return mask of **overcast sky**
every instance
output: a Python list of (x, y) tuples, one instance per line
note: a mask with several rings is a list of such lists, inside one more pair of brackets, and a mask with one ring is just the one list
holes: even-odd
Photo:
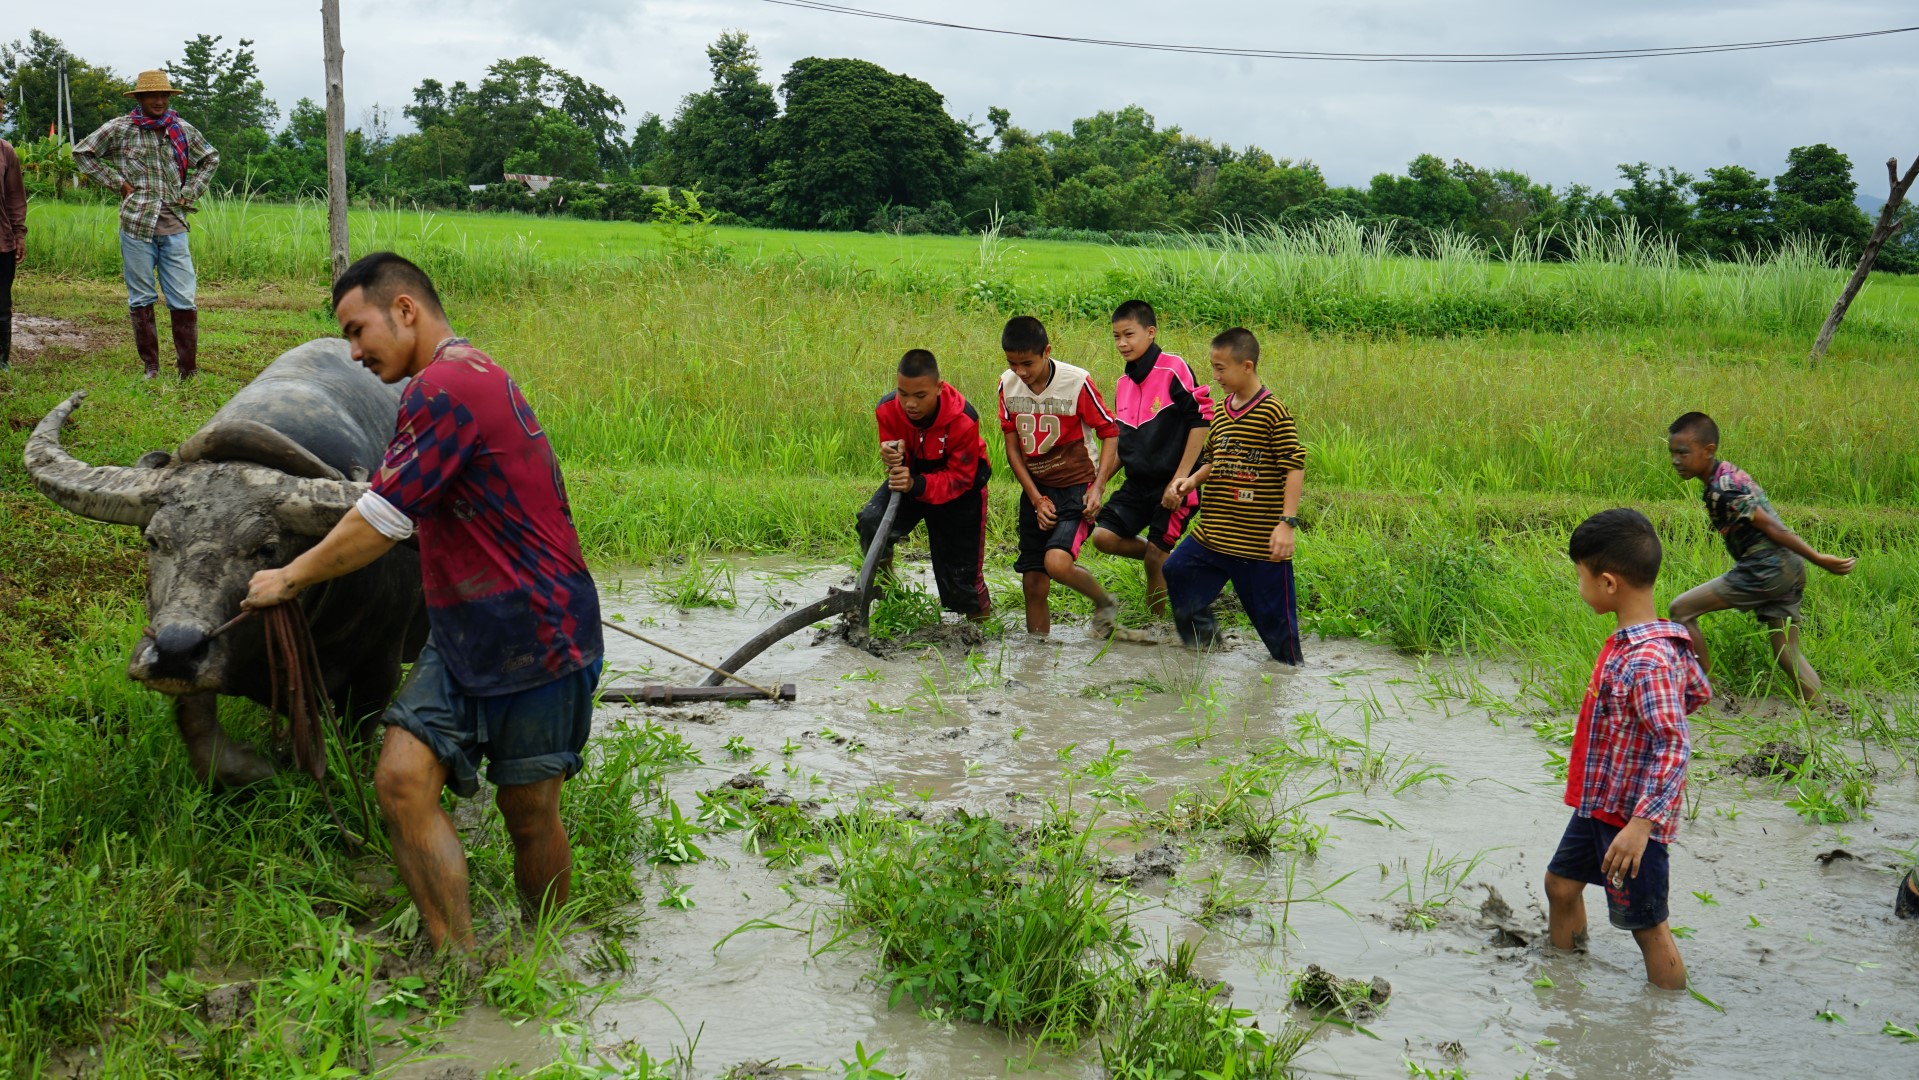
[[(1241, 147), (1253, 143), (1280, 157), (1311, 158), (1334, 183), (1361, 183), (1424, 152), (1528, 172), (1539, 181), (1616, 187), (1616, 163), (1643, 160), (1693, 171), (1733, 162), (1775, 176), (1791, 146), (1825, 141), (1851, 155), (1863, 193), (1884, 194), (1884, 159), (1918, 154), (1919, 33), (1851, 42), (1684, 58), (1558, 64), (1404, 65), (1221, 59), (1009, 38), (804, 11), (753, 0), (342, 0), (349, 123), (377, 103), (397, 113), (420, 78), (475, 81), (495, 58), (536, 54), (605, 87), (626, 104), (629, 122), (648, 110), (670, 117), (680, 98), (709, 84), (703, 47), (725, 28), (745, 29), (759, 48), (769, 83), (801, 56), (855, 56), (925, 80), (942, 93), (953, 116), (983, 123), (989, 106), (1006, 106), (1018, 125), (1043, 132), (1098, 110), (1140, 103), (1162, 124)], [(1609, 4), (1409, 0), (1155, 0), (848, 0), (855, 6), (1009, 29), (1171, 43), (1339, 51), (1502, 52), (1704, 44), (1883, 29), (1919, 23), (1913, 0), (1828, 0), (1818, 3), (1721, 3), (1714, 0), (1613, 0)], [(270, 96), (282, 106), (323, 94), (318, 0), (170, 0), (162, 4), (110, 1), (15, 8), (11, 37), (31, 25), (60, 37), (79, 55), (129, 74), (179, 57), (181, 41), (199, 31), (253, 39)]]

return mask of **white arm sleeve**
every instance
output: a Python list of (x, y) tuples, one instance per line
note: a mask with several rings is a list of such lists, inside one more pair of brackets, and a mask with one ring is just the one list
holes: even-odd
[(397, 542), (404, 541), (413, 535), (415, 528), (413, 520), (369, 488), (359, 499), (356, 506), (362, 516), (375, 530), (388, 539)]

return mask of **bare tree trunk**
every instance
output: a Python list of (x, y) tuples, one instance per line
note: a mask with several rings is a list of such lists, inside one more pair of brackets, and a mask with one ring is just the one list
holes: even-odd
[(1919, 174), (1919, 155), (1902, 178), (1899, 173), (1896, 158), (1887, 159), (1890, 193), (1864, 249), (1859, 263), (1824, 323), (1815, 341), (1809, 359), (1814, 364), (1821, 360), (1852, 302), (1865, 283), (1883, 245), (1902, 223), (1897, 214), (1909, 189)]
[(322, 0), (326, 102), (326, 157), (328, 192), (328, 216), (332, 277), (337, 280), (348, 267), (348, 235), (345, 163), (345, 128), (341, 38), (338, 0)]

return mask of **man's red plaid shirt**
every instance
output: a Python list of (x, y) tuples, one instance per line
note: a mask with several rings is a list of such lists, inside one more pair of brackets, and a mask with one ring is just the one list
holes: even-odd
[(1687, 716), (1710, 699), (1711, 689), (1695, 657), (1685, 627), (1671, 620), (1655, 620), (1616, 630), (1602, 650), (1587, 689), (1570, 757), (1565, 802), (1580, 814), (1623, 828), (1631, 818), (1644, 818), (1655, 823), (1651, 838), (1667, 844), (1675, 840), (1690, 752)]

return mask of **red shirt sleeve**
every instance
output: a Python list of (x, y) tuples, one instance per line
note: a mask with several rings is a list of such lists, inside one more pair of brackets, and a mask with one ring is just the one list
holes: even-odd
[(908, 423), (896, 399), (890, 398), (883, 401), (877, 406), (875, 411), (878, 440), (882, 442), (905, 439), (907, 434), (903, 426)]
[(1638, 672), (1629, 693), (1647, 745), (1644, 793), (1633, 810), (1633, 816), (1661, 823), (1675, 820), (1682, 808), (1683, 787), (1690, 756), (1685, 689), (1672, 667), (1651, 662)]
[(381, 467), (372, 479), (371, 489), (396, 508), (416, 519), (427, 515), (479, 447), (479, 427), (469, 410), (443, 388), (429, 385), (423, 378), (415, 378), (402, 397), (395, 433), (386, 450)]
[(1107, 408), (1094, 382), (1089, 378), (1084, 382), (1077, 407), (1078, 417), (1083, 424), (1091, 428), (1100, 439), (1105, 440), (1117, 438), (1118, 426), (1116, 419)]
[(998, 395), (998, 414), (1001, 428), (1003, 432), (1016, 432), (1016, 426), (1006, 407), (1005, 396), (1005, 384), (1002, 380), (997, 389)]

